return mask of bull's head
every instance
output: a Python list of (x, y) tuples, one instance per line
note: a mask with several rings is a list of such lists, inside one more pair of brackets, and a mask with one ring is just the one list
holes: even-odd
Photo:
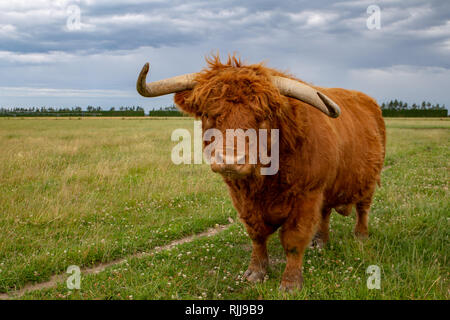
[[(277, 75), (274, 71), (259, 65), (243, 66), (240, 61), (233, 57), (229, 59), (228, 64), (222, 64), (218, 58), (207, 61), (211, 67), (202, 72), (182, 75), (167, 79), (146, 83), (146, 77), (149, 70), (149, 63), (145, 64), (139, 76), (137, 83), (137, 90), (144, 97), (154, 97), (172, 93), (176, 93), (174, 101), (182, 110), (202, 120), (203, 133), (214, 129), (223, 134), (223, 139), (219, 143), (216, 135), (204, 144), (206, 148), (211, 143), (215, 142), (214, 149), (218, 149), (217, 143), (223, 144), (219, 150), (212, 150), (211, 167), (213, 171), (227, 176), (242, 177), (257, 173), (255, 168), (270, 165), (254, 158), (252, 152), (257, 149), (261, 152), (261, 140), (260, 129), (265, 129), (267, 140), (266, 153), (270, 153), (272, 144), (270, 130), (283, 127), (284, 122), (291, 122), (291, 125), (296, 126), (283, 111), (287, 106), (287, 100), (282, 96), (287, 96), (302, 101), (319, 110), (328, 116), (334, 118), (340, 115), (340, 109), (336, 103), (322, 93), (302, 82)], [(245, 140), (244, 148), (238, 148), (241, 137)], [(234, 135), (230, 140), (230, 132)], [(285, 135), (284, 140), (290, 140)], [(283, 139), (283, 131), (280, 138)]]

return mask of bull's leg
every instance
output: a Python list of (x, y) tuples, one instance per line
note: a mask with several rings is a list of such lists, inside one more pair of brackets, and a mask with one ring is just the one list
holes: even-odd
[(262, 281), (267, 273), (267, 269), (269, 262), (267, 250), (267, 239), (274, 231), (273, 229), (265, 225), (261, 222), (262, 223), (257, 225), (245, 223), (247, 231), (249, 235), (252, 240), (252, 251), (250, 263), (248, 268), (244, 274), (244, 276), (247, 280), (251, 282), (255, 282)]
[(304, 253), (316, 231), (320, 221), (321, 195), (305, 197), (300, 204), (283, 225), (280, 234), (281, 242), (286, 254), (287, 260), (285, 270), (283, 274), (280, 289), (287, 291), (291, 291), (295, 289), (301, 289), (303, 280), (302, 273), (302, 263)]
[(356, 204), (356, 223), (354, 231), (355, 235), (360, 239), (366, 239), (368, 236), (368, 215), (370, 208), (372, 198), (370, 195), (370, 197)]
[(311, 245), (312, 247), (321, 248), (328, 242), (329, 238), (329, 224), (331, 212), (332, 208), (323, 208), (321, 214), (322, 218), (320, 222), (318, 230), (315, 235), (312, 241)]
[(267, 272), (267, 268), (269, 263), (266, 244), (266, 241), (253, 241), (252, 244), (253, 248), (250, 263), (248, 268), (244, 274), (244, 276), (248, 281), (253, 282), (263, 281), (265, 276)]

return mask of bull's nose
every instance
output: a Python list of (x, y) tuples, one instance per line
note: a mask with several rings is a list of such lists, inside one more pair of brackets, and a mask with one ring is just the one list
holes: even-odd
[(232, 177), (242, 177), (251, 174), (253, 169), (253, 165), (245, 164), (225, 164), (211, 163), (211, 167), (212, 171), (220, 174)]
[(245, 153), (240, 153), (235, 156), (235, 150), (231, 149), (226, 149), (226, 153), (220, 152), (216, 152), (215, 155), (211, 161), (211, 168), (213, 172), (219, 173), (227, 176), (240, 177), (247, 175), (251, 173), (253, 169), (253, 165), (249, 164), (246, 164), (246, 157)]
[(245, 164), (245, 154), (241, 154), (235, 157), (234, 154), (234, 150), (230, 150), (232, 151), (227, 151), (227, 156), (226, 154), (225, 158), (221, 151), (217, 153), (215, 158), (215, 162), (218, 164)]
[(211, 164), (211, 170), (217, 173), (232, 173), (236, 171), (237, 171), (237, 169), (235, 165), (223, 164), (222, 164), (215, 163)]

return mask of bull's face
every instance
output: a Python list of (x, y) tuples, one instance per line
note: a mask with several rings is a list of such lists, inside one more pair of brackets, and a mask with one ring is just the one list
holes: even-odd
[(255, 110), (260, 110), (251, 104), (236, 104), (232, 102), (221, 101), (222, 107), (218, 108), (211, 104), (211, 108), (206, 108), (201, 115), (202, 126), (204, 135), (204, 152), (207, 159), (209, 159), (212, 171), (223, 175), (230, 178), (242, 178), (251, 175), (257, 175), (261, 174), (261, 167), (271, 166), (266, 159), (270, 154), (272, 161), (277, 154), (271, 153), (271, 130), (276, 124), (271, 120), (271, 114), (258, 114)]

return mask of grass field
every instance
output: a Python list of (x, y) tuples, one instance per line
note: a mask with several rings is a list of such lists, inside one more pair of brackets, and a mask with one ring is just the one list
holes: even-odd
[[(254, 285), (245, 282), (242, 277), (250, 258), (251, 243), (238, 219), (220, 177), (212, 173), (207, 165), (174, 165), (170, 160), (170, 152), (175, 143), (170, 140), (170, 133), (177, 128), (193, 128), (192, 119), (147, 120), (141, 119), (0, 119), (0, 292), (12, 294), (29, 283), (45, 282), (53, 275), (64, 273), (70, 264), (84, 268), (119, 258), (130, 257), (124, 264), (111, 266), (98, 274), (83, 275), (80, 290), (68, 290), (63, 280), (54, 288), (31, 291), (19, 298), (35, 299), (285, 299), (449, 299), (449, 219), (450, 121), (446, 119), (396, 119), (386, 119), (388, 130), (387, 155), (381, 188), (377, 190), (370, 217), (370, 238), (362, 244), (351, 235), (355, 218), (332, 215), (330, 243), (322, 250), (307, 250), (304, 267), (304, 290), (290, 295), (279, 293), (278, 288), (285, 262), (283, 251), (276, 234), (270, 240), (271, 267), (266, 282)], [(218, 225), (230, 224), (228, 228), (211, 237), (199, 238), (170, 250), (152, 253), (152, 249)], [(367, 290), (365, 269), (370, 265), (378, 265), (381, 269), (381, 290)], [(140, 257), (131, 257), (138, 252), (151, 253)]]

